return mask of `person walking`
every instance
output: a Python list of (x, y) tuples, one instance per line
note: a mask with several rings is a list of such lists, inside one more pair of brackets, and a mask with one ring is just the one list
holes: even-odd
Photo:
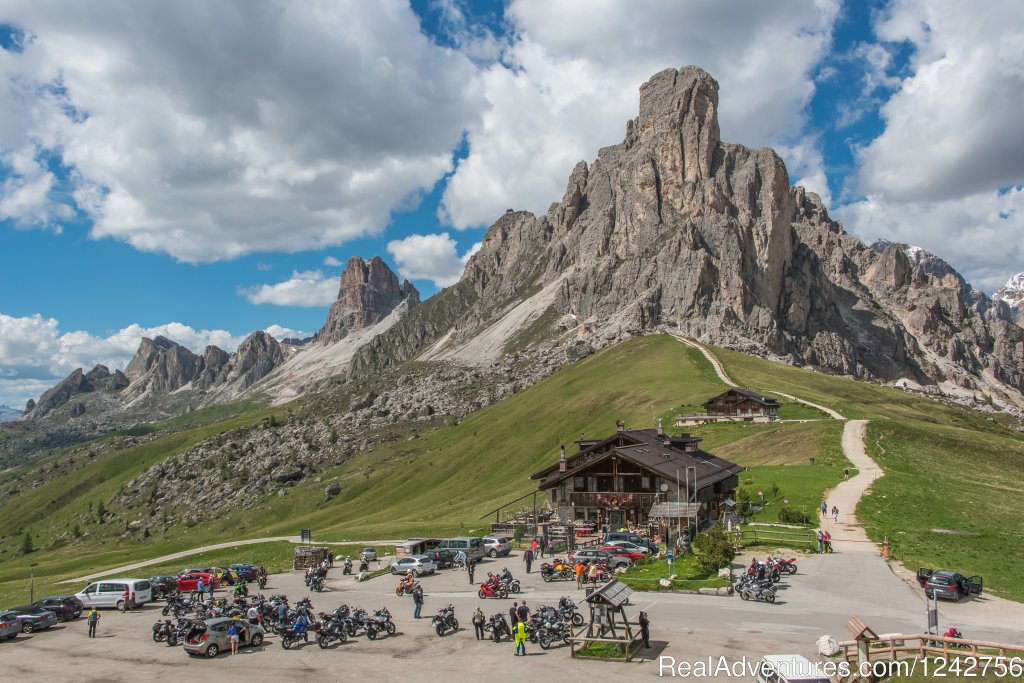
[(554, 539), (549, 539), (548, 544), (548, 551), (549, 557), (555, 557), (555, 543)]
[(839, 522), (838, 521), (839, 510), (837, 506), (833, 505), (832, 510), (833, 517), (835, 522)]
[(589, 566), (588, 573), (588, 577), (592, 584), (592, 586), (596, 588), (597, 579), (600, 569), (595, 561), (591, 561)]
[[(526, 572), (529, 574), (531, 570), (532, 563), (534, 558), (533, 551), (531, 548), (527, 548), (523, 554), (523, 560), (525, 564), (526, 568)], [(536, 541), (533, 542), (536, 543)]]
[(822, 500), (820, 507), (821, 511), (821, 515), (823, 519), (827, 516), (828, 511), (828, 507), (826, 501)]
[(424, 594), (421, 585), (417, 583), (414, 587), (412, 594), (414, 605), (414, 618), (417, 619), (421, 618), (421, 611), (424, 600)]
[[(530, 550), (531, 550), (534, 558), (538, 557), (539, 544), (537, 539), (535, 537), (531, 542)], [(540, 556), (542, 558), (542, 552)]]
[(824, 531), (823, 533), (824, 551), (828, 553), (832, 553), (833, 552), (831, 535), (828, 531)]
[(516, 645), (515, 656), (526, 655), (525, 645), (527, 638), (525, 623), (520, 621), (515, 624), (512, 628), (514, 636), (514, 640)]
[(650, 649), (649, 638), (649, 621), (647, 613), (645, 611), (641, 611), (639, 615), (638, 621), (644, 645), (642, 646), (646, 649)]
[(823, 532), (820, 528), (816, 533), (817, 545), (817, 551), (819, 554), (823, 552), (824, 548), (824, 536)]
[(131, 595), (130, 586), (126, 584), (125, 590), (122, 596), (122, 600), (124, 607), (124, 611), (128, 611), (131, 610)]
[(514, 632), (515, 627), (518, 622), (518, 602), (514, 602), (512, 606), (509, 608), (510, 624)]
[(232, 621), (228, 628), (227, 633), (229, 637), (231, 652), (232, 655), (237, 654), (239, 639), (240, 628), (237, 621)]
[(484, 614), (480, 606), (478, 605), (472, 616), (472, 620), (475, 630), (476, 640), (485, 640), (485, 632), (484, 630), (485, 618)]
[(214, 593), (216, 581), (215, 577), (212, 574), (208, 585), (209, 597), (211, 601), (214, 599)]
[(467, 564), (466, 566), (469, 583), (472, 584), (474, 583), (474, 575), (476, 562), (471, 558), (467, 560)]
[(88, 638), (96, 638), (96, 630), (100, 616), (100, 615), (94, 606), (88, 614)]
[(844, 469), (844, 481), (848, 481), (849, 479), (850, 471), (848, 467), (847, 467), (845, 468)]
[(582, 589), (586, 570), (586, 565), (581, 561), (577, 560), (574, 569), (578, 589)]

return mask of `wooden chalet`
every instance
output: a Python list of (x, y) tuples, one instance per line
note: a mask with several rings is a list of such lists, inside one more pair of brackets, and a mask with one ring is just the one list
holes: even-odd
[(739, 421), (764, 423), (777, 421), (780, 404), (776, 399), (741, 388), (730, 388), (729, 390), (708, 400), (703, 405), (706, 413), (698, 414), (681, 414), (676, 416), (675, 425), (679, 427), (706, 423)]
[(621, 420), (614, 434), (601, 438), (578, 440), (579, 451), (567, 457), (563, 446), (559, 462), (531, 475), (531, 479), (539, 480), (538, 490), (545, 493), (549, 504), (562, 520), (593, 520), (612, 529), (633, 525), (663, 524), (672, 527), (695, 522), (700, 526), (721, 516), (724, 501), (732, 495), (739, 482), (738, 474), (744, 468), (698, 448), (700, 438), (686, 434), (672, 436), (659, 429), (627, 430)]

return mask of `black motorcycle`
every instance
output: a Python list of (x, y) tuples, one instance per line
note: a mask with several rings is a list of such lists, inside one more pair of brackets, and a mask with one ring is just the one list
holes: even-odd
[(581, 626), (584, 622), (584, 618), (582, 614), (578, 612), (575, 602), (568, 597), (562, 597), (559, 601), (558, 612), (563, 620), (569, 622), (574, 626)]
[(438, 636), (444, 636), (449, 631), (456, 632), (460, 626), (455, 616), (454, 608), (452, 604), (438, 611), (432, 620), (432, 624)]
[(493, 642), (497, 643), (506, 637), (511, 640), (513, 636), (507, 620), (503, 613), (499, 613), (492, 616), (485, 626), (485, 631), (489, 633)]
[(560, 640), (564, 643), (568, 645), (570, 637), (570, 628), (568, 623), (558, 618), (557, 613), (552, 611), (547, 615), (553, 619), (545, 619), (542, 624), (538, 627), (537, 639), (542, 649), (547, 649), (553, 644)]
[(352, 575), (353, 564), (352, 560), (347, 558), (345, 561), (343, 568), (343, 575)]
[(317, 635), (317, 643), (322, 648), (326, 648), (336, 641), (339, 642), (346, 642), (348, 638), (345, 621), (335, 613), (329, 614), (321, 614), (321, 625)]
[(365, 626), (367, 637), (372, 640), (376, 639), (377, 635), (385, 632), (389, 635), (394, 635), (396, 628), (392, 621), (390, 613), (386, 608), (374, 611), (373, 617), (368, 619)]
[(310, 582), (310, 589), (317, 592), (322, 592), (324, 585), (324, 578), (318, 574), (313, 576)]
[(154, 642), (162, 642), (171, 637), (175, 630), (172, 622), (169, 620), (157, 620), (152, 627), (152, 638)]

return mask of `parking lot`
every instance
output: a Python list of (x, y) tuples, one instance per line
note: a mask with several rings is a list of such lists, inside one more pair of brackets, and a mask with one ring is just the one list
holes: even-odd
[[(856, 613), (881, 632), (919, 629), (918, 603), (859, 590), (855, 581), (847, 593), (831, 592), (838, 565), (830, 566), (823, 555), (801, 559), (801, 572), (792, 578), (776, 604), (744, 602), (734, 598), (674, 594), (636, 593), (627, 612), (633, 617), (642, 608), (650, 613), (652, 649), (630, 664), (570, 659), (568, 645), (544, 651), (531, 643), (527, 657), (514, 658), (512, 643), (476, 642), (469, 618), (478, 603), (487, 615), (507, 610), (514, 599), (526, 599), (528, 605), (555, 604), (560, 596), (568, 595), (582, 605), (583, 594), (572, 581), (544, 583), (536, 570), (527, 576), (519, 556), (481, 562), (474, 577), (478, 582), (506, 566), (523, 582), (523, 592), (506, 600), (479, 600), (464, 571), (443, 570), (422, 579), (426, 594), (422, 620), (412, 619), (412, 598), (394, 596), (398, 578), (386, 575), (361, 583), (333, 568), (322, 593), (311, 593), (315, 611), (329, 611), (341, 603), (372, 610), (387, 606), (398, 629), (396, 635), (371, 641), (362, 636), (323, 650), (313, 640), (286, 652), (273, 635), (258, 649), (242, 648), (237, 656), (223, 654), (212, 660), (190, 657), (180, 649), (152, 642), (149, 627), (160, 617), (160, 602), (126, 614), (104, 609), (96, 640), (87, 639), (85, 618), (53, 627), (47, 631), (0, 643), (6, 679), (22, 681), (65, 680), (73, 670), (72, 680), (119, 681), (164, 680), (175, 677), (198, 681), (237, 675), (251, 681), (343, 674), (381, 680), (450, 681), (454, 676), (488, 680), (487, 673), (500, 666), (503, 674), (545, 681), (599, 675), (658, 675), (657, 655), (663, 654), (679, 661), (721, 656), (756, 659), (766, 653), (794, 652), (812, 656), (814, 640), (824, 632), (844, 638), (843, 623)], [(272, 575), (264, 594), (286, 593), (292, 601), (310, 594), (300, 572)], [(429, 616), (451, 602), (462, 625), (460, 632), (439, 638), (431, 628)]]

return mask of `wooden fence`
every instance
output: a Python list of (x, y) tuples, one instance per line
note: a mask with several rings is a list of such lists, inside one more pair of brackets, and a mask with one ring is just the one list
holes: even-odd
[(738, 548), (748, 545), (768, 544), (767, 545), (775, 544), (787, 546), (799, 546), (816, 547), (817, 541), (815, 532), (808, 530), (790, 530), (755, 528), (745, 528), (731, 531), (734, 546)]
[[(932, 634), (888, 634), (871, 639), (867, 651), (868, 660), (879, 660), (898, 661), (904, 659), (917, 659), (941, 657), (945, 659), (960, 658), (1003, 660), (1012, 657), (1020, 658), (1024, 653), (1024, 645), (1015, 645), (968, 639), (950, 638)], [(837, 656), (855, 664), (858, 660), (858, 640), (851, 640), (838, 643), (842, 653)]]

